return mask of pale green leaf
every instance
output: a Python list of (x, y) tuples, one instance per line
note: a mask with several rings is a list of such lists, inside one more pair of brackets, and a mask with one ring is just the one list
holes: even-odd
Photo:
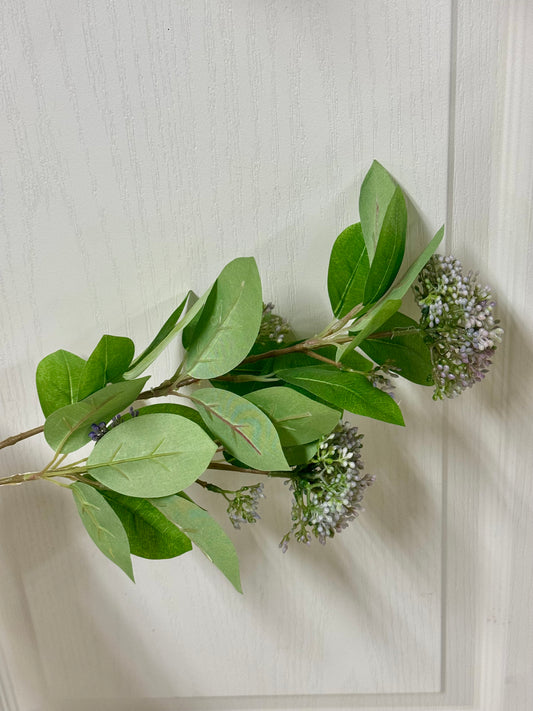
[(339, 420), (339, 415), (338, 411), (309, 398), (289, 387), (272, 387), (248, 394), (245, 398), (261, 409), (269, 418), (273, 422), (283, 447), (289, 447), (307, 443), (331, 432)]
[(54, 450), (65, 454), (75, 451), (90, 442), (91, 425), (109, 421), (115, 415), (119, 413), (133, 403), (141, 392), (149, 377), (144, 377), (136, 380), (117, 383), (109, 385), (80, 402), (63, 407), (51, 414), (45, 422), (44, 433), (47, 442)]
[(202, 309), (210, 293), (210, 288), (201, 298), (196, 300), (183, 317), (180, 319), (182, 313), (192, 292), (189, 292), (185, 298), (170, 316), (148, 347), (134, 360), (129, 369), (123, 376), (126, 379), (133, 379), (137, 377), (149, 367), (183, 328), (194, 319), (195, 315)]
[(214, 285), (197, 324), (189, 348), (185, 364), (185, 371), (190, 375), (199, 379), (209, 379), (226, 373), (238, 365), (249, 352), (253, 345), (259, 330), (263, 310), (260, 278), (254, 258), (238, 258), (229, 263), (222, 271)]
[(407, 221), (407, 214), (404, 195), (398, 186), (394, 192), (386, 211), (383, 221), (374, 257), (368, 275), (365, 286), (363, 304), (375, 303), (389, 288), (393, 282), (400, 268), (403, 259), (405, 248)]
[(289, 467), (283, 454), (279, 437), (274, 426), (268, 417), (257, 407), (246, 399), (230, 392), (213, 388), (196, 390), (191, 397), (204, 421), (213, 434), (232, 455), (249, 466), (264, 471), (288, 470)]
[(373, 260), (386, 211), (396, 188), (396, 184), (392, 177), (380, 163), (374, 160), (362, 183), (359, 201), (359, 210), (362, 230), (370, 262)]
[(187, 419), (174, 414), (160, 413), (128, 420), (109, 431), (95, 446), (88, 459), (87, 468), (95, 479), (110, 489), (129, 496), (145, 497), (162, 497), (182, 490), (188, 487), (207, 469), (217, 446), (199, 426)]
[(89, 535), (101, 552), (125, 572), (132, 581), (134, 580), (128, 537), (120, 519), (106, 500), (92, 485), (76, 482), (70, 486), (81, 519)]
[(187, 500), (180, 496), (170, 496), (164, 498), (150, 499), (151, 503), (185, 534), (221, 571), (238, 591), (242, 593), (238, 558), (232, 542), (217, 522), (213, 520), (209, 514), (192, 502)]

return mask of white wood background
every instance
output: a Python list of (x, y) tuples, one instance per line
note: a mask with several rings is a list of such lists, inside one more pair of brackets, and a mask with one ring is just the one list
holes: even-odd
[[(103, 332), (130, 336), (142, 348), (189, 287), (201, 292), (232, 257), (255, 255), (263, 276), (265, 292), (304, 334), (329, 317), (325, 284), (329, 250), (338, 232), (357, 218), (357, 193), (373, 157), (383, 162), (410, 196), (411, 257), (445, 220), (447, 246), (497, 289), (506, 335), (489, 380), (451, 404), (433, 404), (429, 392), (403, 387), (400, 393), (408, 427), (401, 431), (360, 419), (367, 469), (378, 475), (363, 516), (331, 544), (278, 552), (277, 543), (289, 525), (289, 501), (284, 488), (269, 482), (262, 525), (231, 534), (240, 554), (245, 595), (239, 597), (199, 552), (165, 563), (135, 560), (136, 587), (92, 546), (66, 493), (43, 482), (6, 489), (0, 499), (0, 703), (6, 711), (168, 711), (176, 709), (476, 709), (480, 711), (527, 711), (533, 707), (533, 533), (531, 467), (532, 248), (533, 148), (533, 5), (527, 0), (204, 0), (42, 0), (0, 1), (1, 130), (0, 136), (1, 260), (0, 438), (38, 424), (41, 419), (33, 383), (36, 362), (57, 347), (87, 355)], [(47, 447), (36, 439), (1, 453), (1, 475), (40, 466)], [(153, 380), (163, 378), (179, 356), (171, 352), (159, 360)]]

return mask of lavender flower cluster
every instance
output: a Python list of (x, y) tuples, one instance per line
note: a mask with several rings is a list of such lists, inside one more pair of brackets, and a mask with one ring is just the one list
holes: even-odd
[(323, 544), (336, 533), (340, 533), (363, 509), (361, 504), (365, 490), (374, 481), (374, 477), (364, 473), (360, 452), (363, 435), (359, 434), (357, 428), (341, 422), (332, 433), (321, 440), (317, 452), (307, 465), (297, 468), (290, 480), (290, 489), (293, 493), (292, 518), (293, 524), (291, 530), (285, 535), (279, 545), (285, 553), (292, 534), (298, 542), (310, 544), (312, 534)]
[(287, 321), (277, 314), (273, 313), (275, 307), (273, 303), (268, 303), (263, 305), (263, 313), (259, 332), (256, 341), (260, 345), (268, 346), (272, 343), (276, 344), (280, 344), (284, 342), (287, 336), (291, 336), (291, 328)]
[(260, 499), (265, 498), (263, 491), (263, 483), (259, 483), (254, 485), (245, 486), (234, 492), (235, 496), (231, 501), (227, 496), (225, 497), (229, 502), (227, 509), (227, 513), (235, 529), (240, 529), (242, 523), (255, 523), (260, 517), (257, 511)]
[(434, 399), (453, 398), (484, 378), (492, 361), (495, 350), (504, 332), (498, 325), (494, 311), (496, 304), (490, 287), (479, 285), (476, 274), (471, 271), (464, 275), (461, 262), (452, 256), (434, 255), (419, 275), (417, 284), (414, 288), (417, 302), (422, 312), (420, 323), (424, 337), (429, 346), (433, 365), (433, 377), (435, 385)]
[[(91, 430), (88, 437), (95, 443), (99, 441), (109, 430), (119, 425), (123, 419), (123, 415), (117, 413), (112, 419), (108, 426), (105, 422), (95, 423), (91, 424)], [(139, 411), (130, 406), (129, 411), (130, 417), (135, 417), (139, 415)]]

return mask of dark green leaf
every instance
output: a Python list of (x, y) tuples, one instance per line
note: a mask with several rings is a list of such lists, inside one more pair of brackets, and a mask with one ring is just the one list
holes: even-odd
[(360, 353), (354, 350), (345, 352), (342, 346), (338, 349), (337, 360), (348, 368), (360, 372), (368, 372), (372, 370), (374, 366), (374, 364)]
[(420, 385), (433, 385), (431, 356), (429, 349), (419, 331), (405, 332), (405, 329), (415, 329), (419, 326), (414, 320), (400, 313), (397, 313), (380, 326), (380, 331), (387, 333), (392, 332), (393, 336), (385, 336), (378, 338), (373, 337), (362, 342), (360, 347), (377, 363), (381, 365), (388, 363), (398, 370), (401, 376)]
[(341, 371), (333, 367), (326, 366), (322, 367), (311, 367), (281, 371), (277, 374), (288, 382), (301, 387), (335, 406), (345, 409), (352, 413), (370, 417), (379, 420), (395, 424), (403, 425), (404, 421), (399, 407), (391, 397), (382, 391), (374, 387), (364, 375), (352, 372)]
[(333, 430), (339, 419), (339, 412), (305, 396), (290, 387), (272, 387), (247, 395), (245, 398), (261, 409), (273, 423), (279, 436), (282, 446), (289, 447), (307, 443), (317, 439)]
[[(301, 352), (294, 352), (272, 358), (269, 362), (270, 370), (276, 374), (278, 370), (282, 370), (291, 368), (318, 365), (320, 361), (307, 353)], [(333, 345), (316, 349), (314, 352), (319, 355), (334, 361), (336, 360), (336, 347)]]
[(359, 202), (359, 210), (362, 230), (370, 262), (373, 260), (386, 211), (396, 188), (396, 183), (382, 165), (378, 161), (374, 161), (365, 177), (361, 187)]
[(190, 540), (155, 507), (146, 499), (126, 496), (110, 490), (103, 490), (102, 494), (119, 518), (127, 534), (131, 553), (140, 557), (151, 559), (167, 559), (176, 557), (191, 550), (192, 546)]
[[(183, 329), (182, 336), (182, 344), (185, 350), (187, 350), (192, 342), (194, 336), (194, 332), (197, 324), (201, 317), (203, 309), (200, 309), (193, 318), (187, 326)], [(189, 309), (195, 304), (198, 299), (197, 295), (191, 290), (189, 300)]]
[(404, 197), (401, 189), (397, 187), (389, 203), (384, 217), (374, 258), (370, 268), (364, 289), (364, 304), (374, 303), (387, 291), (393, 282), (400, 268), (404, 256), (407, 224), (407, 214)]
[(238, 560), (234, 545), (218, 523), (211, 518), (208, 513), (193, 503), (179, 496), (170, 496), (164, 498), (152, 499), (151, 503), (173, 523), (204, 552), (204, 553), (221, 571), (233, 585), (237, 591), (242, 593)]
[(65, 350), (59, 350), (43, 358), (37, 366), (36, 382), (39, 399), (43, 413), (47, 417), (57, 409), (76, 402), (78, 389), (79, 378), (86, 361), (78, 356)]
[(215, 444), (198, 425), (185, 418), (172, 414), (159, 413), (131, 419), (110, 430), (95, 446), (88, 459), (87, 468), (92, 476), (107, 487), (122, 494), (144, 498), (166, 496), (184, 489), (193, 483), (208, 467), (216, 448)]
[(366, 282), (369, 272), (369, 260), (360, 222), (345, 229), (335, 241), (331, 254), (328, 271), (328, 293), (334, 315), (338, 318), (342, 318), (355, 306), (363, 303)]
[(217, 279), (196, 326), (193, 339), (189, 346), (185, 367), (187, 374), (200, 379), (209, 379), (226, 373), (235, 367), (246, 357), (253, 345), (259, 330), (263, 310), (260, 278), (254, 258), (238, 258), (228, 264)]
[(273, 424), (261, 410), (246, 399), (229, 392), (212, 388), (196, 390), (191, 398), (195, 402), (204, 421), (214, 435), (230, 453), (249, 466), (264, 471), (287, 470), (289, 467), (283, 454), (279, 437)]
[(303, 465), (309, 462), (317, 452), (319, 444), (319, 441), (316, 441), (292, 447), (287, 447), (283, 449), (288, 462), (292, 466), (299, 465)]
[(130, 338), (104, 335), (90, 355), (80, 376), (77, 398), (78, 402), (104, 387), (108, 383), (113, 382), (120, 378), (129, 366), (134, 354), (134, 344)]
[(154, 339), (146, 349), (134, 360), (129, 369), (124, 375), (124, 379), (134, 379), (149, 367), (183, 328), (194, 319), (195, 315), (202, 309), (208, 297), (211, 290), (209, 289), (206, 293), (191, 306), (184, 316), (180, 319), (182, 313), (192, 292), (189, 293), (167, 320)]
[(128, 538), (120, 519), (106, 500), (95, 488), (88, 484), (77, 482), (70, 486), (79, 514), (84, 525), (91, 538), (100, 550), (113, 562), (118, 566), (134, 581)]
[(114, 415), (122, 411), (136, 400), (148, 378), (144, 377), (136, 380), (117, 383), (109, 385), (90, 396), (81, 402), (65, 406), (54, 412), (47, 418), (44, 428), (44, 434), (47, 442), (56, 452), (69, 453), (75, 451), (90, 442), (89, 436), (91, 425), (109, 421)]

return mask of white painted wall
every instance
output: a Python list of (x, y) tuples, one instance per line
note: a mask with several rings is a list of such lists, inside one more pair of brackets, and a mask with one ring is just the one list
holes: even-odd
[[(287, 492), (270, 482), (262, 525), (232, 535), (241, 558), (245, 596), (240, 597), (198, 552), (170, 562), (136, 561), (136, 587), (93, 548), (66, 493), (42, 483), (9, 488), (0, 499), (0, 700), (7, 711), (226, 709), (448, 708), (487, 711), (528, 711), (533, 704), (532, 532), (530, 466), (531, 255), (533, 171), (532, 5), (526, 0), (222, 0), (218, 2), (7, 0), (0, 4), (1, 120), (0, 128), (1, 268), (0, 438), (41, 422), (33, 381), (37, 361), (59, 347), (87, 355), (103, 332), (130, 336), (142, 348), (189, 287), (201, 291), (233, 256), (254, 255), (259, 263), (266, 294), (303, 334), (329, 317), (325, 280), (329, 251), (338, 232), (357, 218), (357, 193), (372, 157), (384, 162), (410, 197), (411, 257), (445, 220), (448, 227), (447, 246), (497, 288), (507, 336), (488, 382), (447, 406), (433, 404), (429, 393), (403, 387), (400, 394), (408, 427), (401, 431), (361, 420), (366, 467), (378, 477), (367, 497), (367, 512), (331, 545), (278, 552), (277, 543), (290, 524)], [(30, 441), (0, 454), (2, 474), (36, 467), (47, 452), (43, 442)], [(162, 379), (178, 358), (171, 352), (160, 359), (153, 379)]]

